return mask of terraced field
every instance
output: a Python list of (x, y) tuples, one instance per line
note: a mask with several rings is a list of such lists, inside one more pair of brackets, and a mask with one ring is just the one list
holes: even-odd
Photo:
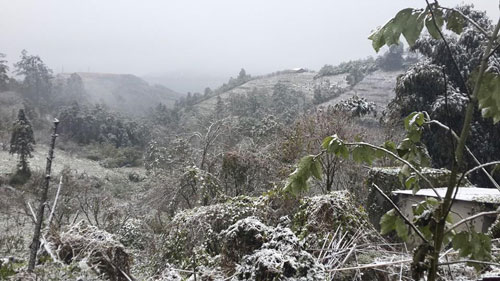
[[(382, 111), (391, 99), (395, 96), (394, 89), (397, 77), (403, 71), (393, 71), (389, 72), (378, 70), (368, 75), (354, 87), (350, 89), (345, 80), (346, 74), (322, 77), (314, 80), (315, 72), (291, 73), (270, 76), (255, 79), (224, 93), (219, 96), (224, 100), (235, 94), (244, 94), (250, 92), (255, 88), (260, 91), (268, 94), (272, 94), (274, 85), (279, 82), (283, 83), (295, 90), (303, 92), (309, 100), (313, 99), (315, 85), (317, 85), (328, 79), (331, 83), (347, 90), (339, 96), (319, 105), (324, 106), (333, 105), (344, 99), (357, 95), (375, 103), (378, 111)], [(196, 105), (197, 109), (203, 112), (208, 112), (214, 108), (218, 97), (212, 97), (201, 102)]]

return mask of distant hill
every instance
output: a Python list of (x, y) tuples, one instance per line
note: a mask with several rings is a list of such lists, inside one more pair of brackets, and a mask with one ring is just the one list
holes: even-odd
[(395, 96), (394, 89), (396, 85), (396, 80), (398, 76), (404, 72), (403, 70), (387, 71), (378, 70), (369, 74), (361, 81), (350, 90), (337, 97), (319, 105), (321, 106), (325, 106), (337, 104), (340, 100), (344, 100), (356, 95), (361, 98), (366, 98), (367, 101), (375, 103), (379, 111), (383, 110), (387, 105)]
[[(130, 113), (138, 115), (148, 111), (152, 107), (160, 103), (170, 106), (174, 104), (177, 99), (183, 95), (161, 85), (151, 85), (142, 79), (136, 76), (128, 74), (83, 73), (75, 73), (80, 76), (82, 80), (84, 88), (87, 94), (87, 100), (92, 103), (103, 103), (110, 107), (111, 109), (126, 113)], [(67, 77), (71, 74), (60, 74), (61, 77)]]
[(166, 86), (172, 89), (177, 92), (183, 93), (192, 92), (192, 93), (196, 92), (203, 93), (204, 89), (207, 87), (214, 89), (227, 81), (228, 77), (227, 76), (213, 75), (208, 74), (188, 73), (179, 72), (177, 73), (155, 74), (151, 74), (140, 77), (151, 84), (157, 84)]
[[(324, 106), (333, 105), (344, 99), (347, 99), (355, 94), (368, 100), (375, 103), (379, 110), (383, 110), (390, 100), (395, 96), (394, 89), (397, 76), (403, 72), (403, 70), (393, 71), (386, 71), (378, 70), (369, 74), (360, 82), (351, 89), (348, 85), (345, 78), (347, 74), (341, 74), (321, 77), (314, 79), (317, 73), (313, 72), (307, 72), (285, 73), (273, 75), (269, 75), (256, 78), (240, 86), (220, 94), (219, 96), (224, 100), (235, 94), (242, 94), (250, 92), (255, 88), (270, 95), (272, 94), (274, 85), (279, 82), (285, 84), (290, 88), (304, 93), (307, 99), (312, 100), (314, 95), (314, 87), (328, 80), (331, 84), (345, 89), (345, 92), (330, 100), (319, 105)], [(200, 110), (206, 112), (214, 109), (217, 99), (217, 95), (202, 101), (195, 106)]]

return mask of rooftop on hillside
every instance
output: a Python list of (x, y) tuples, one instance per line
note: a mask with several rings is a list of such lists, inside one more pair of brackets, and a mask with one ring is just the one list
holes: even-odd
[[(482, 203), (500, 203), (500, 191), (497, 189), (489, 188), (467, 187), (460, 187), (456, 196), (456, 200), (465, 201), (472, 201)], [(403, 194), (407, 195), (431, 197), (437, 197), (435, 192), (431, 189), (421, 189), (414, 195), (412, 194), (412, 190), (398, 190), (391, 192), (396, 195), (399, 194)], [(442, 197), (445, 197), (446, 192), (447, 188), (436, 188), (437, 193)]]

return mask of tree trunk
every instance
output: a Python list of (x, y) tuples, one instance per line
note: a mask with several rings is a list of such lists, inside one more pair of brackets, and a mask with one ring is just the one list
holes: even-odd
[(40, 200), (40, 204), (36, 216), (35, 229), (34, 231), (33, 240), (30, 246), (30, 254), (28, 266), (28, 272), (32, 272), (34, 270), (36, 262), (37, 254), (40, 244), (40, 238), (41, 228), (43, 223), (43, 219), (44, 211), (47, 199), (50, 180), (51, 168), (53, 158), (55, 143), (57, 136), (57, 127), (60, 120), (54, 119), (54, 124), (52, 137), (46, 164), (45, 179), (43, 188)]
[(477, 105), (477, 99), (483, 76), (486, 71), (488, 64), (488, 56), (493, 48), (494, 43), (500, 30), (500, 19), (495, 27), (492, 35), (482, 56), (481, 62), (477, 78), (473, 89), (473, 93), (466, 109), (466, 112), (462, 129), (455, 152), (455, 156), (449, 181), (446, 194), (444, 200), (436, 212), (436, 218), (437, 224), (434, 236), (434, 247), (432, 253), (430, 268), (428, 274), (428, 281), (432, 281), (436, 280), (441, 249), (444, 238), (446, 219), (453, 203), (453, 199), (452, 196), (457, 184), (457, 176), (463, 164), (463, 154), (465, 149), (465, 145), (469, 134), (475, 108)]

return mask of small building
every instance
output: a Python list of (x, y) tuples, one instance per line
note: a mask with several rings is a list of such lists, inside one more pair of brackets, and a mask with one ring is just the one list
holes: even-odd
[[(500, 205), (500, 193), (499, 189), (471, 187), (460, 187), (456, 195), (454, 203), (451, 210), (451, 215), (454, 222), (457, 222), (480, 212), (496, 210)], [(391, 192), (396, 199), (397, 204), (401, 210), (408, 218), (413, 219), (412, 207), (429, 197), (438, 198), (433, 189), (421, 189), (414, 196), (411, 190), (398, 190)], [(470, 222), (473, 225), (476, 232), (487, 232), (489, 228), (495, 220), (497, 216), (494, 215), (490, 216), (482, 216), (475, 219)], [(442, 197), (445, 197), (447, 188), (436, 188), (437, 193)], [(465, 224), (458, 227), (457, 230), (467, 228)]]
[[(388, 211), (392, 209), (392, 205), (388, 202), (385, 199), (372, 185), (373, 184), (377, 185), (384, 193), (388, 195), (395, 191), (406, 188), (399, 177), (401, 171), (401, 167), (376, 167), (370, 169), (367, 180), (368, 193), (366, 195), (366, 202), (365, 206), (368, 212), (370, 221), (379, 231), (379, 223), (382, 216)], [(421, 172), (433, 185), (438, 187), (445, 186), (448, 182), (451, 171), (444, 169), (423, 168)], [(421, 189), (430, 188), (430, 185), (421, 180), (420, 185)], [(463, 186), (469, 186), (471, 183), (465, 177), (462, 182)]]
[(307, 69), (299, 67), (295, 68), (292, 68), (291, 71), (293, 73), (302, 73), (307, 72)]

